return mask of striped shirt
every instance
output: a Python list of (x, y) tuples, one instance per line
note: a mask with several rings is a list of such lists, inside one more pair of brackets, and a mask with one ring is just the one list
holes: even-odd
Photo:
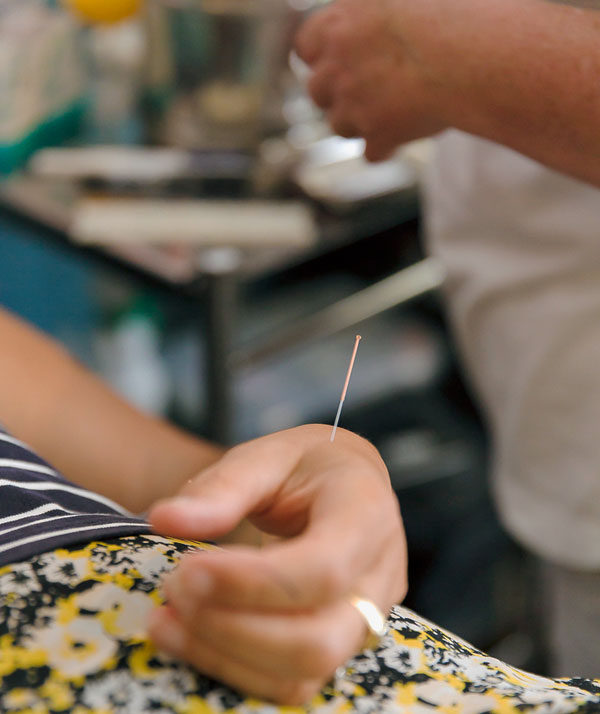
[(150, 525), (106, 497), (72, 484), (31, 451), (24, 443), (12, 437), (0, 428), (0, 566), (28, 558), (34, 555), (63, 546), (80, 542), (88, 542), (95, 539), (142, 533), (150, 531)]

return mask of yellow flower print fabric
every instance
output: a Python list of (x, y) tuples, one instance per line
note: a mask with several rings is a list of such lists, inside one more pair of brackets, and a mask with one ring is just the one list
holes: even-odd
[(402, 607), (395, 608), (390, 617), (390, 631), (376, 651), (358, 655), (339, 670), (332, 682), (304, 708), (279, 707), (245, 697), (156, 650), (145, 635), (145, 622), (150, 609), (163, 601), (160, 586), (163, 575), (173, 568), (186, 552), (212, 546), (156, 536), (138, 534), (40, 554), (29, 560), (0, 568), (0, 712), (8, 714), (235, 714), (511, 714), (590, 714), (600, 711), (600, 680), (552, 680), (528, 674), (502, 663)]

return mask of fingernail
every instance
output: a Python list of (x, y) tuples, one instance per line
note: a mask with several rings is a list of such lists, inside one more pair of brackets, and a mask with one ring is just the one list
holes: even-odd
[(185, 643), (185, 633), (179, 624), (162, 609), (158, 609), (151, 612), (149, 620), (149, 627), (152, 633), (152, 638), (159, 647), (175, 654), (183, 652)]

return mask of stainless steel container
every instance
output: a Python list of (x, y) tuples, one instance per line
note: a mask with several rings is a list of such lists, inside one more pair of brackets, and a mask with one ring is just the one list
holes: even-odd
[(186, 147), (254, 150), (264, 137), (282, 130), (285, 126), (281, 108), (286, 89), (294, 80), (289, 71), (287, 59), (295, 31), (303, 15), (317, 0), (151, 0), (147, 6), (148, 48), (147, 79), (151, 138), (160, 142)]

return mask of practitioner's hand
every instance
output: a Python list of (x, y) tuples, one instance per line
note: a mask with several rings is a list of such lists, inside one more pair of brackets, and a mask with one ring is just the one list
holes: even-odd
[(366, 139), (366, 158), (376, 161), (385, 158), (401, 143), (432, 134), (446, 127), (439, 108), (440, 90), (443, 84), (433, 67), (426, 63), (421, 46), (431, 44), (431, 37), (437, 30), (438, 17), (433, 13), (435, 1), (411, 2), (404, 0), (338, 0), (325, 8), (311, 15), (301, 28), (296, 39), (296, 52), (313, 70), (306, 87), (317, 105), (323, 108), (334, 131), (343, 136), (359, 136)]
[(249, 694), (287, 704), (300, 704), (316, 693), (333, 674), (336, 668), (359, 650), (367, 632), (364, 623), (347, 598), (353, 592), (372, 600), (385, 612), (405, 595), (407, 585), (405, 540), (397, 502), (389, 482), (387, 471), (375, 448), (360, 437), (341, 429), (330, 444), (330, 426), (308, 425), (273, 434), (231, 449), (219, 462), (193, 479), (175, 499), (160, 502), (149, 513), (156, 532), (195, 539), (219, 538), (246, 517), (263, 531), (283, 537), (261, 548), (234, 545), (224, 550), (187, 555), (164, 583), (169, 605), (154, 612), (149, 632), (159, 647), (184, 659), (203, 672)]

